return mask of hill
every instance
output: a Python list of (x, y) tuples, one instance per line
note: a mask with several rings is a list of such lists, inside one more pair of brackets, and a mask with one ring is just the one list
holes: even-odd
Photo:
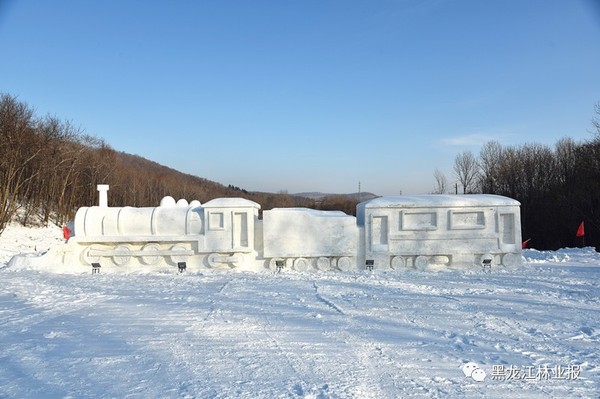
[(297, 193), (292, 195), (307, 198), (317, 201), (321, 200), (326, 197), (333, 197), (337, 196), (346, 198), (360, 202), (368, 200), (379, 197), (378, 195), (369, 192), (365, 192), (344, 194), (324, 193), (320, 192), (303, 192), (301, 193)]
[(87, 135), (70, 124), (53, 117), (40, 118), (36, 116), (33, 109), (13, 96), (1, 94), (0, 102), (0, 235), (9, 221), (17, 219), (24, 225), (53, 222), (60, 225), (72, 219), (76, 210), (80, 207), (97, 203), (97, 184), (110, 184), (109, 206), (156, 206), (164, 196), (169, 195), (177, 199), (198, 200), (203, 203), (215, 198), (226, 197), (243, 197), (259, 203), (263, 210), (278, 207), (308, 207), (327, 210), (336, 209), (354, 215), (359, 196), (364, 200), (366, 193), (341, 196), (322, 196), (318, 198), (280, 193), (253, 192), (236, 186), (223, 184), (181, 172), (142, 157), (113, 149), (102, 139)]

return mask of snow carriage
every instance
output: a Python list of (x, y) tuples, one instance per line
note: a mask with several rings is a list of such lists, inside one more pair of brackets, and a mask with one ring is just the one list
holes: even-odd
[(380, 269), (428, 268), (433, 267), (470, 267), (480, 265), (485, 268), (490, 268), (495, 265), (514, 266), (521, 262), (521, 242), (520, 203), (513, 199), (496, 195), (426, 195), (418, 196), (380, 197), (361, 203), (357, 207), (357, 221), (360, 228), (364, 230), (364, 239), (363, 244), (366, 267)]
[(345, 271), (357, 269), (357, 249), (359, 233), (355, 218), (340, 211), (325, 211), (302, 208), (277, 208), (263, 212), (263, 252), (269, 268), (273, 270), (288, 268), (300, 271), (315, 269), (322, 271), (336, 269)]

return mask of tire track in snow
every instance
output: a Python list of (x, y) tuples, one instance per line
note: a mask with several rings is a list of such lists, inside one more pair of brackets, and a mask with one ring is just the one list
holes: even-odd
[[(319, 314), (311, 316), (312, 321), (303, 328), (292, 330), (288, 324), (280, 324), (281, 316), (273, 320), (269, 315), (265, 316), (264, 332), (276, 351), (274, 355), (283, 358), (293, 377), (287, 381), (288, 393), (293, 397), (309, 397), (326, 398), (330, 397), (353, 398), (386, 398), (384, 391), (380, 388), (377, 382), (379, 377), (376, 367), (367, 362), (361, 351), (362, 346), (355, 341), (349, 342), (335, 327), (341, 321), (349, 317), (341, 306), (322, 294), (321, 287), (315, 282), (311, 282), (316, 302), (308, 302), (300, 301), (306, 311), (313, 309), (315, 303), (325, 305), (334, 312), (323, 316)], [(345, 316), (341, 320), (338, 316)]]
[[(333, 300), (322, 294), (322, 288), (314, 281), (313, 286), (317, 301), (324, 304), (336, 312), (333, 316), (344, 316), (344, 329), (329, 328), (322, 334), (336, 343), (331, 345), (340, 348), (340, 352), (346, 354), (345, 364), (339, 365), (346, 368), (346, 376), (343, 380), (343, 385), (338, 387), (343, 391), (351, 397), (370, 398), (396, 398), (395, 394), (389, 392), (397, 392), (400, 386), (400, 376), (393, 370), (400, 370), (400, 365), (391, 358), (385, 355), (381, 345), (369, 337), (361, 337), (365, 330), (364, 319), (353, 314), (353, 309), (348, 313)], [(350, 355), (352, 362), (346, 358)], [(356, 306), (351, 300), (350, 305)]]
[(336, 304), (319, 293), (319, 286), (315, 283), (317, 282), (313, 282), (313, 287), (315, 291), (315, 295), (317, 299), (318, 300), (326, 305), (341, 315), (346, 315), (342, 308), (341, 308)]

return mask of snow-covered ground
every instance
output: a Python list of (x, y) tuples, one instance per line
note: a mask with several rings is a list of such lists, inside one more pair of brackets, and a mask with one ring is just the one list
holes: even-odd
[(554, 251), (525, 250), (526, 263), (519, 269), (463, 272), (345, 273), (245, 273), (223, 272), (155, 274), (61, 274), (48, 269), (26, 270), (5, 266), (13, 254), (42, 251), (62, 241), (60, 228), (26, 229), (11, 225), (0, 238), (0, 398), (403, 398), (600, 398), (600, 255), (589, 248)]

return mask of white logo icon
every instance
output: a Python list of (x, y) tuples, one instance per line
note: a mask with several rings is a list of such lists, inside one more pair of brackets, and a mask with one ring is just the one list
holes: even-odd
[(466, 377), (470, 377), (474, 379), (475, 381), (479, 382), (483, 382), (485, 379), (486, 375), (485, 371), (480, 368), (479, 367), (476, 363), (472, 362), (467, 362), (462, 368), (462, 370)]

